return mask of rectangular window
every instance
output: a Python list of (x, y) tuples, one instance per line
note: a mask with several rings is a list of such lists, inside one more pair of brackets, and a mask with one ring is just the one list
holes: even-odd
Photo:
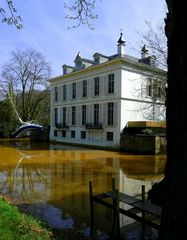
[(113, 120), (114, 116), (113, 112), (114, 114), (114, 103), (108, 103), (108, 125), (113, 125), (113, 121), (114, 122)]
[(161, 89), (160, 85), (158, 81), (152, 79), (148, 79), (146, 85), (146, 97), (152, 98), (153, 101), (157, 99), (160, 99), (161, 97)]
[(106, 132), (106, 141), (113, 141), (113, 132)]
[(76, 107), (74, 105), (72, 108), (72, 125), (75, 125), (76, 115)]
[(83, 105), (82, 108), (82, 125), (85, 125), (86, 123), (86, 105)]
[(54, 123), (57, 124), (58, 122), (58, 108), (54, 108)]
[(146, 95), (147, 97), (151, 97), (152, 95), (152, 85), (150, 81), (149, 81), (146, 86)]
[(83, 97), (87, 97), (87, 80), (84, 80), (83, 83)]
[(162, 91), (161, 86), (157, 86), (157, 98), (160, 99), (161, 99), (162, 93)]
[(63, 85), (63, 100), (66, 100), (67, 96), (67, 86), (65, 85)]
[(57, 137), (57, 130), (54, 130), (54, 137)]
[(160, 100), (161, 98), (162, 93), (161, 84), (159, 83), (160, 82), (155, 80), (154, 84), (152, 86), (152, 93), (153, 91), (152, 95), (153, 101), (156, 100)]
[(76, 97), (76, 83), (72, 83), (72, 98), (75, 99)]
[(96, 77), (94, 80), (94, 93), (95, 97), (97, 95), (99, 95), (99, 77)]
[(66, 107), (63, 107), (63, 124), (66, 125)]
[(86, 139), (86, 131), (81, 131), (81, 139)]
[(75, 138), (75, 131), (73, 129), (71, 132), (71, 138)]
[(99, 124), (99, 104), (94, 104), (94, 124), (97, 125)]
[(55, 87), (54, 90), (55, 98), (55, 102), (59, 101), (58, 100), (58, 87)]
[(114, 93), (114, 74), (110, 74), (109, 76), (108, 74), (108, 93)]
[(66, 138), (66, 131), (64, 130), (62, 130), (62, 137), (65, 138)]
[(158, 83), (156, 81), (150, 78), (151, 79), (147, 79), (146, 88), (146, 97), (155, 98), (157, 98), (157, 93), (159, 92), (157, 92), (159, 84), (158, 86)]

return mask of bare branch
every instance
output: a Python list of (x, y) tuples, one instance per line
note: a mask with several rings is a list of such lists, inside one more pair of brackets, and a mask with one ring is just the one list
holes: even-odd
[(2, 22), (6, 22), (9, 25), (15, 25), (17, 29), (21, 29), (23, 28), (22, 21), (21, 17), (20, 16), (16, 16), (17, 11), (15, 7), (14, 6), (13, 0), (6, 0), (7, 6), (7, 10), (3, 9), (5, 8), (0, 7), (0, 14), (2, 17)]
[(148, 21), (145, 21), (146, 24), (148, 28), (148, 31), (145, 33), (137, 33), (141, 36), (142, 40), (141, 41), (143, 45), (144, 43), (147, 47), (151, 52), (151, 53), (157, 57), (157, 61), (158, 65), (159, 66), (166, 69), (167, 67), (167, 45), (165, 33), (164, 28), (164, 22), (162, 22), (156, 25), (156, 27), (153, 27), (152, 23)]
[(74, 0), (74, 2), (72, 5), (68, 5), (65, 1), (64, 6), (64, 7), (70, 11), (72, 15), (67, 15), (66, 18), (71, 20), (78, 21), (76, 22), (78, 23), (71, 28), (76, 28), (83, 24), (83, 25), (87, 24), (92, 31), (94, 28), (92, 23), (91, 23), (93, 20), (98, 18), (98, 15), (94, 14), (93, 11), (95, 7), (96, 0)]

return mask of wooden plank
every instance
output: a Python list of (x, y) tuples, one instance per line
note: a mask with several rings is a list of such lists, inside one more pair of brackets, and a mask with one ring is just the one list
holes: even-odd
[[(143, 219), (142, 216), (135, 215), (138, 213), (136, 212), (135, 214), (133, 210), (132, 212), (132, 209), (127, 210), (120, 208), (119, 209), (119, 213), (126, 215), (126, 216), (131, 218), (142, 223), (146, 223), (145, 224), (156, 229), (159, 229), (159, 224), (158, 224), (146, 219)], [(92, 196), (92, 200), (112, 210), (114, 209), (114, 208), (113, 204), (107, 202), (101, 199), (97, 198), (97, 196)]]
[(113, 210), (113, 204), (107, 202), (101, 199), (96, 197), (97, 196), (94, 196), (92, 197), (93, 201), (94, 201), (106, 207), (108, 207), (108, 208)]
[[(119, 192), (119, 201), (127, 204), (137, 208), (138, 209), (142, 211), (145, 211), (152, 214), (157, 216), (161, 216), (161, 214), (162, 208), (154, 204), (148, 203), (150, 202), (143, 201), (134, 197), (128, 195), (124, 193)], [(108, 197), (110, 197), (114, 198), (114, 194), (111, 190), (110, 192), (108, 192), (98, 195), (94, 196), (97, 198), (104, 199)]]
[(120, 213), (125, 215), (135, 220), (145, 224), (156, 229), (159, 229), (160, 227), (161, 226), (157, 223), (151, 221), (147, 219), (142, 218), (142, 216), (139, 216), (135, 214), (130, 211), (123, 209), (120, 208), (119, 211)]
[(103, 193), (101, 194), (95, 195), (93, 196), (99, 199), (105, 199), (111, 197), (107, 195), (109, 194)]
[[(127, 204), (131, 205), (131, 204), (136, 202), (140, 200), (136, 198), (123, 193), (119, 192), (119, 201)], [(114, 198), (114, 193), (112, 192), (111, 192), (104, 193), (108, 196)]]
[(152, 204), (148, 203), (150, 202), (145, 202), (140, 200), (140, 201), (135, 202), (131, 204), (132, 206), (144, 211), (145, 211), (152, 214), (157, 216), (161, 216), (161, 214), (162, 208), (156, 205)]
[[(160, 221), (160, 219), (162, 208), (147, 201), (145, 201), (145, 186), (142, 186), (142, 199), (119, 192), (115, 187), (115, 179), (112, 179), (112, 191), (107, 192), (95, 195), (93, 195), (92, 189), (92, 185), (90, 182), (90, 193), (91, 221), (93, 225), (93, 201), (94, 201), (112, 210), (113, 210), (113, 221), (114, 235), (116, 235), (119, 231), (119, 213), (120, 213), (137, 221), (141, 222), (143, 227), (144, 227), (145, 224), (150, 226), (156, 229), (160, 228), (159, 221), (155, 222), (151, 221), (156, 219)], [(131, 209), (125, 210), (124, 208), (120, 208), (119, 206), (119, 202), (122, 202), (132, 207)], [(112, 203), (105, 201), (108, 198), (112, 198)]]

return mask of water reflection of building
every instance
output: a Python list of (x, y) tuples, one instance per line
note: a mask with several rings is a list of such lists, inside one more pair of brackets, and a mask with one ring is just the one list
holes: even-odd
[[(2, 155), (6, 161), (1, 161), (0, 166), (0, 180), (1, 178), (0, 190), (4, 189), (10, 196), (17, 198), (18, 194), (26, 193), (23, 200), (33, 203), (44, 203), (59, 209), (61, 211), (54, 211), (53, 216), (54, 220), (56, 214), (61, 214), (62, 229), (66, 224), (68, 219), (76, 227), (83, 228), (89, 225), (89, 212), (88, 183), (92, 179), (95, 194), (111, 190), (111, 181), (114, 177), (116, 181), (116, 186), (119, 190), (132, 195), (140, 194), (141, 188), (141, 184), (145, 184), (147, 191), (155, 181), (160, 181), (164, 168), (164, 156), (149, 156), (129, 155), (121, 154), (117, 152), (102, 151), (67, 147), (67, 149), (60, 150), (60, 146), (54, 144), (50, 151), (46, 150), (42, 150), (16, 150), (8, 147)], [(111, 212), (103, 207), (96, 205), (95, 212), (97, 218), (98, 229), (107, 231), (111, 229)], [(28, 156), (32, 159), (25, 158), (18, 167), (14, 174), (12, 175), (21, 156)], [(45, 211), (47, 212), (48, 205), (41, 210), (41, 216), (46, 216)], [(127, 219), (123, 217), (121, 223), (127, 223)], [(12, 176), (11, 185), (10, 182), (10, 176)], [(144, 176), (150, 176), (147, 178)]]

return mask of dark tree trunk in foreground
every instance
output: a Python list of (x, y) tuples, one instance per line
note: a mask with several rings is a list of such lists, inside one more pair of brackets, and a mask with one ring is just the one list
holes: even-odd
[(167, 103), (167, 139), (168, 153), (165, 171), (165, 177), (164, 181), (166, 186), (166, 190), (164, 195), (165, 201), (163, 208), (161, 223), (161, 229), (159, 233), (159, 239), (165, 240), (178, 239), (187, 239), (187, 36), (187, 20), (186, 1), (182, 0), (166, 0), (168, 7), (168, 12), (166, 22), (166, 32), (168, 40), (168, 80)]

